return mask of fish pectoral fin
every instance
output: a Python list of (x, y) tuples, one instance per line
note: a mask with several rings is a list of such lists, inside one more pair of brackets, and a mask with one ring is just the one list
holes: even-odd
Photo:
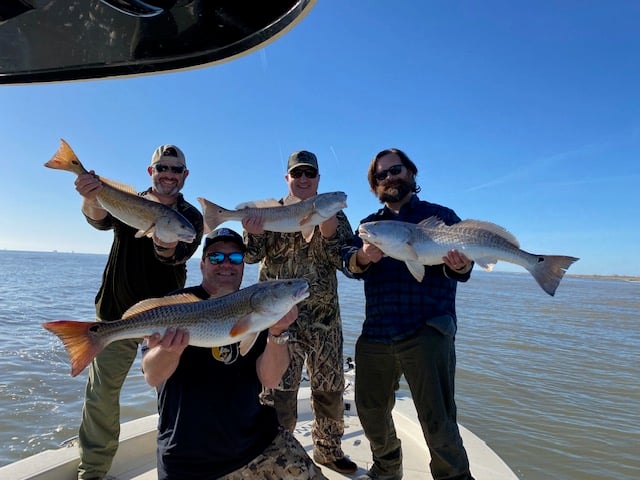
[(406, 260), (405, 263), (410, 272), (413, 276), (418, 282), (422, 282), (424, 276), (425, 270), (423, 264), (417, 261), (410, 260)]
[(312, 227), (304, 227), (301, 229), (301, 233), (303, 237), (307, 243), (311, 242), (312, 239), (315, 231), (315, 226), (310, 226)]
[(313, 218), (314, 211), (302, 217), (300, 221), (299, 220), (299, 225), (302, 226), (309, 224)]
[(239, 351), (242, 356), (244, 356), (248, 353), (255, 343), (256, 340), (258, 336), (257, 332), (246, 337), (240, 342), (239, 347)]
[(251, 315), (246, 315), (239, 318), (236, 322), (231, 328), (229, 332), (230, 336), (234, 337), (246, 334), (249, 331), (252, 324), (252, 319)]
[(493, 269), (498, 260), (494, 257), (482, 257), (480, 258), (474, 259), (475, 263), (477, 264), (486, 271), (490, 273)]
[(406, 259), (409, 261), (418, 261), (418, 255), (412, 244), (409, 242), (401, 246), (402, 247), (400, 253), (400, 255), (402, 259)]
[(142, 230), (138, 230), (135, 235), (135, 238), (141, 238), (145, 236), (150, 237), (154, 236), (155, 230), (155, 224), (152, 224), (148, 229), (144, 231)]
[(123, 313), (122, 319), (127, 319), (133, 316), (157, 307), (164, 306), (198, 302), (203, 300), (193, 294), (184, 293), (163, 297), (146, 299), (135, 304)]

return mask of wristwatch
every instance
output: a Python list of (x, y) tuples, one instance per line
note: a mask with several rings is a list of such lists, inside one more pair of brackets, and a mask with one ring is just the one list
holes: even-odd
[(285, 330), (278, 335), (274, 335), (270, 333), (268, 333), (268, 339), (273, 343), (280, 345), (285, 344), (289, 341), (290, 337), (288, 330)]

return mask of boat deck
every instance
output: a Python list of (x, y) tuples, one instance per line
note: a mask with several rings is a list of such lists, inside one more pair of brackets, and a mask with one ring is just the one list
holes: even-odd
[[(107, 480), (157, 480), (155, 463), (157, 415), (151, 415), (122, 425), (120, 446)], [(73, 480), (77, 478), (78, 453), (76, 445), (55, 450), (49, 450), (0, 468), (0, 478), (16, 480)], [(425, 480), (433, 479), (428, 470), (429, 456), (411, 398), (399, 397), (394, 410), (394, 418), (399, 437), (402, 441), (404, 480)], [(371, 454), (368, 443), (360, 425), (352, 395), (345, 397), (345, 428), (342, 444), (344, 452), (360, 467), (354, 475), (344, 475), (322, 467), (323, 473), (331, 480), (347, 479), (362, 474), (371, 466)], [(495, 452), (474, 434), (461, 426), (462, 437), (468, 453), (474, 477), (478, 480), (518, 480), (516, 476)], [(311, 429), (313, 418), (308, 400), (309, 396), (308, 387), (302, 387), (300, 398), (304, 400), (299, 403), (299, 420), (294, 434), (311, 455), (312, 451)]]

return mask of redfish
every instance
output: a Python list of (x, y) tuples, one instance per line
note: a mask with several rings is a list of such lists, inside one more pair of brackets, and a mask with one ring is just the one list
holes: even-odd
[[(132, 187), (101, 177), (97, 177), (103, 183), (103, 187), (96, 199), (104, 209), (126, 224), (139, 230), (135, 237), (150, 236), (154, 234), (163, 242), (170, 243), (177, 241), (192, 243), (196, 237), (196, 232), (192, 224), (179, 212), (163, 204), (150, 200), (138, 195)], [(43, 165), (49, 168), (69, 171), (78, 175), (88, 173), (72, 149), (62, 138), (60, 146), (54, 156)]]
[(43, 327), (58, 336), (62, 341), (69, 355), (71, 363), (71, 375), (76, 377), (109, 344), (117, 340), (143, 338), (158, 333), (162, 336), (169, 327), (184, 328), (189, 332), (189, 344), (201, 347), (218, 347), (240, 342), (240, 354), (245, 355), (253, 345), (259, 333), (276, 323), (295, 305), (308, 297), (308, 282), (303, 279), (285, 279), (261, 282), (221, 297), (202, 300), (191, 294), (181, 294), (160, 298), (149, 299), (138, 303), (125, 312), (122, 319), (114, 321), (86, 322), (63, 320), (43, 323)]
[(422, 281), (424, 274), (424, 265), (432, 265), (443, 264), (442, 259), (452, 248), (457, 250), (486, 270), (491, 272), (498, 259), (521, 266), (528, 270), (544, 291), (553, 296), (561, 280), (569, 266), (580, 259), (568, 256), (531, 254), (519, 248), (519, 243), (515, 237), (501, 226), (489, 222), (474, 220), (467, 220), (448, 226), (438, 217), (430, 217), (417, 224), (390, 220), (368, 222), (360, 225), (358, 231), (359, 237), (379, 248), (388, 256), (405, 262), (409, 270), (416, 280)]
[(279, 232), (301, 232), (307, 242), (311, 241), (316, 226), (328, 219), (347, 206), (346, 202), (347, 196), (344, 192), (330, 192), (316, 195), (304, 200), (281, 204), (275, 199), (244, 203), (237, 206), (235, 210), (229, 210), (203, 198), (197, 198), (202, 206), (206, 229), (210, 230), (214, 229), (220, 224), (226, 221), (241, 221), (247, 216), (260, 216), (264, 218), (264, 230)]

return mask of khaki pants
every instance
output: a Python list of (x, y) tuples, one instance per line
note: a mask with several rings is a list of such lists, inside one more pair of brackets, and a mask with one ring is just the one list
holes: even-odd
[(117, 450), (120, 431), (120, 390), (137, 355), (139, 340), (121, 340), (108, 345), (93, 361), (90, 367), (86, 389), (81, 423), (79, 431), (80, 464), (78, 468), (78, 480), (101, 479), (108, 473)]

